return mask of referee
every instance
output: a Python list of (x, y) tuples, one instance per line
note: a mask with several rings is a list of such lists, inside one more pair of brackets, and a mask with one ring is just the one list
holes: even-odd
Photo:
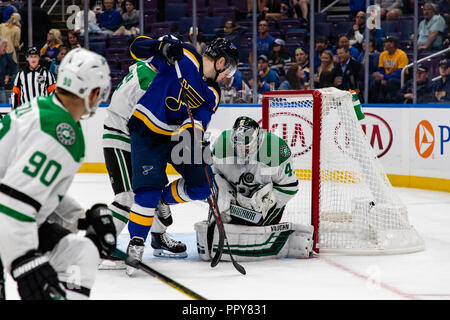
[(27, 51), (26, 57), (27, 61), (27, 67), (18, 73), (15, 80), (11, 96), (11, 103), (13, 109), (32, 100), (34, 98), (38, 96), (47, 96), (55, 90), (55, 78), (48, 69), (40, 65), (40, 57), (38, 49), (35, 47), (30, 47)]

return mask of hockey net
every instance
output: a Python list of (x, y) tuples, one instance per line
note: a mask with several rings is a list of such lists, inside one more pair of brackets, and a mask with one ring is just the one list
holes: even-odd
[(356, 115), (351, 93), (333, 88), (316, 90), (294, 91), (273, 91), (263, 95), (263, 128), (276, 134), (284, 139), (291, 148), (294, 170), (299, 180), (299, 190), (295, 196), (287, 205), (282, 220), (297, 223), (310, 224), (314, 225), (314, 251), (322, 253), (355, 254), (395, 254), (413, 252), (423, 250), (424, 244), (421, 237), (409, 222), (407, 209), (390, 183), (382, 166), (368, 142)]

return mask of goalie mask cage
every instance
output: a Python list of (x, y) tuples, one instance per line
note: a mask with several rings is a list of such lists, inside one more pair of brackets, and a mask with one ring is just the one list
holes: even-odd
[(374, 153), (356, 116), (351, 93), (332, 88), (318, 90), (265, 92), (262, 99), (263, 109), (262, 127), (266, 130), (274, 133), (283, 138), (291, 149), (294, 171), (299, 179), (299, 190), (293, 199), (288, 202), (282, 220), (297, 223), (310, 224), (314, 225), (314, 252), (319, 253), (354, 254), (366, 255), (377, 254), (397, 254), (419, 251), (424, 249), (423, 239), (409, 222), (407, 209), (390, 183), (380, 161)]

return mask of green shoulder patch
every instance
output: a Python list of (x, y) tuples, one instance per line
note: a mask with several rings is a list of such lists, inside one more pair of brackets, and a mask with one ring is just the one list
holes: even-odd
[(41, 130), (48, 134), (61, 144), (71, 155), (75, 162), (80, 162), (85, 155), (85, 145), (84, 138), (80, 123), (75, 122), (70, 113), (63, 109), (52, 101), (52, 96), (47, 97), (40, 97), (37, 99), (37, 103), (39, 110)]
[(137, 61), (137, 63), (136, 72), (139, 80), (140, 88), (145, 91), (146, 91), (148, 87), (154, 78), (157, 74), (157, 71), (153, 69), (146, 63), (141, 61)]
[(261, 145), (258, 150), (257, 159), (258, 161), (263, 163), (268, 166), (275, 167), (280, 165), (288, 159), (289, 159), (291, 155), (291, 151), (289, 147), (285, 141), (281, 138), (274, 134), (269, 132), (264, 132), (264, 139)]

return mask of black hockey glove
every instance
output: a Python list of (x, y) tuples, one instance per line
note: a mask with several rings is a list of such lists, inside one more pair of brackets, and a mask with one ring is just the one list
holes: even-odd
[(17, 282), (19, 294), (23, 300), (58, 300), (66, 298), (65, 291), (58, 279), (55, 271), (48, 261), (48, 258), (36, 250), (32, 250), (13, 261), (11, 265), (11, 272), (13, 279)]
[(87, 227), (86, 236), (92, 240), (97, 247), (102, 258), (106, 258), (110, 256), (111, 252), (116, 248), (116, 230), (111, 213), (111, 212), (105, 204), (94, 204), (90, 209), (86, 211), (86, 223)]
[(165, 36), (160, 42), (158, 47), (159, 51), (161, 54), (169, 64), (174, 65), (176, 61), (178, 61), (182, 59), (184, 54), (183, 51), (182, 42), (174, 37), (170, 36)]

